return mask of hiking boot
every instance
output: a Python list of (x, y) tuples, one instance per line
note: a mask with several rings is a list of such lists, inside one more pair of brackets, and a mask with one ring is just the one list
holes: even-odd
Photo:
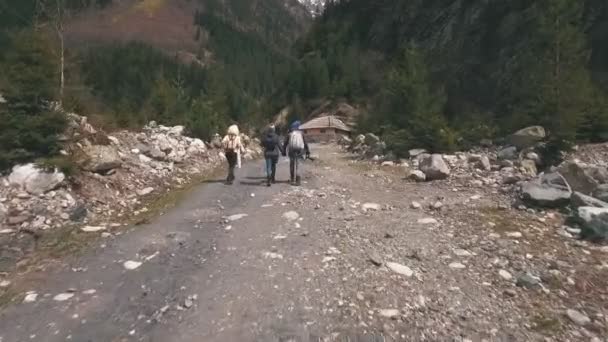
[(301, 184), (301, 180), (300, 176), (297, 176), (296, 179), (295, 184), (296, 186), (300, 186)]
[(267, 180), (267, 187), (270, 187), (272, 184), (272, 180), (273, 179), (269, 178)]

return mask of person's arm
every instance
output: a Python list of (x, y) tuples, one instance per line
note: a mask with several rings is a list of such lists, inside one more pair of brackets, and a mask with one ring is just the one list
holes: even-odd
[(283, 155), (285, 154), (285, 150), (283, 146), (280, 141), (280, 137), (277, 135), (276, 137), (275, 135), (276, 143), (276, 144), (278, 148), (280, 153)]
[(285, 138), (283, 146), (283, 155), (285, 156), (287, 154), (287, 150), (289, 142), (289, 133)]
[(305, 153), (307, 157), (310, 156), (310, 152), (309, 147), (305, 138), (304, 135), (302, 135), (304, 144)]

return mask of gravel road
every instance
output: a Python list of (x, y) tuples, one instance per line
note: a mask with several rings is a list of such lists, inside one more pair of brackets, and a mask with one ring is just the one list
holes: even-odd
[[(172, 210), (142, 226), (132, 228), (120, 235), (102, 238), (85, 255), (69, 258), (51, 273), (39, 271), (30, 288), (19, 289), (23, 296), (0, 311), (0, 341), (193, 341), (444, 341), (600, 341), (606, 332), (606, 302), (576, 296), (576, 272), (580, 271), (573, 263), (601, 264), (596, 253), (581, 247), (564, 257), (562, 248), (542, 249), (534, 245), (535, 237), (526, 230), (535, 217), (505, 209), (507, 198), (445, 183), (410, 184), (400, 179), (398, 169), (372, 170), (351, 161), (332, 146), (316, 146), (313, 152), (319, 154), (319, 161), (306, 163), (303, 187), (293, 187), (283, 182), (269, 188), (264, 187), (262, 161), (243, 166), (233, 187), (217, 181), (199, 185)], [(524, 286), (515, 285), (528, 270), (540, 270), (551, 261), (564, 277), (559, 289), (543, 278), (539, 286), (532, 276)], [(288, 164), (284, 159), (279, 166), (279, 179), (287, 179)], [(504, 229), (511, 216), (524, 223)], [(567, 242), (550, 240), (553, 247)], [(606, 294), (597, 289), (598, 299)]]

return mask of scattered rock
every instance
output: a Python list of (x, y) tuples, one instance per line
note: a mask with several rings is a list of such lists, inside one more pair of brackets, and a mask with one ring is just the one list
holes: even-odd
[(577, 213), (577, 219), (581, 225), (581, 238), (596, 242), (608, 241), (608, 208), (584, 207), (579, 207)]
[(145, 196), (155, 191), (153, 187), (147, 187), (143, 189), (137, 191), (138, 196)]
[(79, 163), (84, 170), (99, 173), (104, 173), (122, 166), (122, 161), (116, 149), (112, 146), (98, 145), (92, 145), (82, 148), (83, 156), (79, 162)]
[(414, 272), (408, 267), (397, 263), (391, 262), (386, 263), (386, 265), (390, 270), (398, 274), (408, 277), (414, 276)]
[(283, 214), (282, 217), (288, 221), (297, 221), (300, 217), (299, 213), (298, 213), (295, 211), (290, 211)]
[(513, 277), (512, 276), (508, 271), (504, 270), (499, 270), (499, 276), (505, 280), (510, 281), (511, 281)]
[(511, 145), (516, 147), (521, 150), (532, 146), (546, 138), (546, 132), (544, 128), (540, 126), (532, 126), (520, 130), (513, 134), (507, 138), (507, 142)]
[(381, 209), (381, 205), (376, 203), (366, 203), (362, 205), (362, 210), (366, 212), (371, 211), (380, 211)]
[(589, 324), (591, 323), (591, 319), (587, 316), (576, 310), (571, 309), (567, 309), (566, 313), (569, 319), (574, 323), (580, 326), (584, 326)]
[(549, 173), (551, 174), (546, 174), (532, 181), (525, 183), (522, 187), (522, 196), (525, 201), (532, 205), (555, 208), (563, 207), (569, 203), (571, 195), (570, 187), (563, 177), (558, 173)]
[(567, 162), (561, 165), (557, 170), (565, 179), (570, 186), (572, 190), (588, 195), (592, 194), (599, 184), (597, 180), (595, 180), (591, 174), (591, 168), (588, 166), (578, 162)]
[(399, 316), (400, 315), (400, 311), (396, 309), (381, 309), (379, 313), (380, 315), (381, 316), (387, 318), (395, 318)]
[(232, 222), (237, 221), (249, 216), (248, 214), (237, 214), (229, 216), (226, 219), (227, 221)]
[[(514, 160), (518, 158), (517, 148), (515, 147), (508, 147), (499, 151), (497, 155), (499, 159), (503, 160), (504, 161), (509, 161)], [(511, 161), (510, 165), (501, 163), (501, 165), (506, 166), (504, 167), (513, 166), (512, 162)]]
[(65, 175), (56, 169), (52, 172), (47, 172), (41, 169), (34, 164), (26, 164), (24, 165), (19, 165), (14, 167), (8, 179), (11, 185), (17, 186), (31, 194), (38, 195), (46, 193), (60, 186), (65, 179)]
[(430, 181), (435, 180), (440, 180), (448, 178), (450, 175), (450, 170), (446, 163), (441, 155), (437, 154), (434, 154), (422, 160), (420, 164), (420, 169), (426, 176), (426, 180)]
[(62, 293), (53, 297), (53, 300), (61, 302), (66, 301), (70, 299), (74, 296), (74, 293)]
[(528, 273), (524, 273), (517, 278), (516, 282), (516, 286), (528, 289), (533, 289), (540, 288), (541, 286), (541, 279)]
[(384, 263), (382, 258), (378, 253), (374, 252), (369, 252), (368, 255), (369, 261), (376, 266), (380, 266)]
[(414, 209), (421, 209), (422, 207), (422, 205), (418, 202), (415, 201), (411, 203), (411, 208)]
[(429, 225), (433, 224), (437, 224), (439, 222), (436, 219), (432, 218), (422, 218), (424, 219), (419, 219), (417, 222), (420, 224)]
[(411, 171), (407, 178), (407, 179), (412, 180), (418, 182), (422, 182), (426, 181), (426, 176), (423, 171), (418, 170), (414, 170), (412, 171)]
[(426, 154), (427, 152), (427, 150), (423, 149), (412, 149), (408, 151), (410, 159), (411, 158), (415, 158), (422, 154)]
[(608, 208), (608, 203), (592, 197), (583, 194), (579, 192), (573, 192), (571, 198), (571, 204), (574, 209), (581, 207), (591, 207), (604, 208)]
[(601, 184), (603, 185), (599, 185), (593, 192), (593, 197), (605, 202), (608, 202), (608, 184)]
[(449, 267), (453, 269), (464, 269), (467, 267), (463, 264), (458, 262), (454, 262), (450, 264), (449, 263)]
[(470, 252), (466, 250), (462, 249), (457, 249), (453, 251), (456, 256), (463, 257), (469, 257), (474, 255)]
[(108, 229), (104, 226), (86, 226), (81, 228), (81, 231), (89, 233), (97, 232), (102, 231)]
[(265, 258), (268, 259), (278, 259), (282, 260), (283, 259), (283, 255), (277, 253), (271, 252), (265, 252), (264, 255)]
[(124, 268), (128, 270), (134, 270), (138, 268), (142, 265), (142, 262), (134, 261), (133, 261), (130, 260), (123, 263)]
[(31, 293), (27, 293), (23, 301), (23, 303), (31, 303), (36, 301), (38, 296), (38, 294), (34, 292), (29, 292)]
[(10, 286), (11, 282), (7, 280), (2, 280), (4, 281), (0, 281), (0, 288), (8, 288), (6, 287)]

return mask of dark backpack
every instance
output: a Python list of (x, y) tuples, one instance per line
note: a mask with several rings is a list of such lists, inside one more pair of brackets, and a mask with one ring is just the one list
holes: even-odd
[(277, 145), (277, 139), (275, 139), (275, 137), (271, 135), (266, 135), (263, 140), (262, 143), (263, 148), (264, 146), (265, 151), (274, 151)]

